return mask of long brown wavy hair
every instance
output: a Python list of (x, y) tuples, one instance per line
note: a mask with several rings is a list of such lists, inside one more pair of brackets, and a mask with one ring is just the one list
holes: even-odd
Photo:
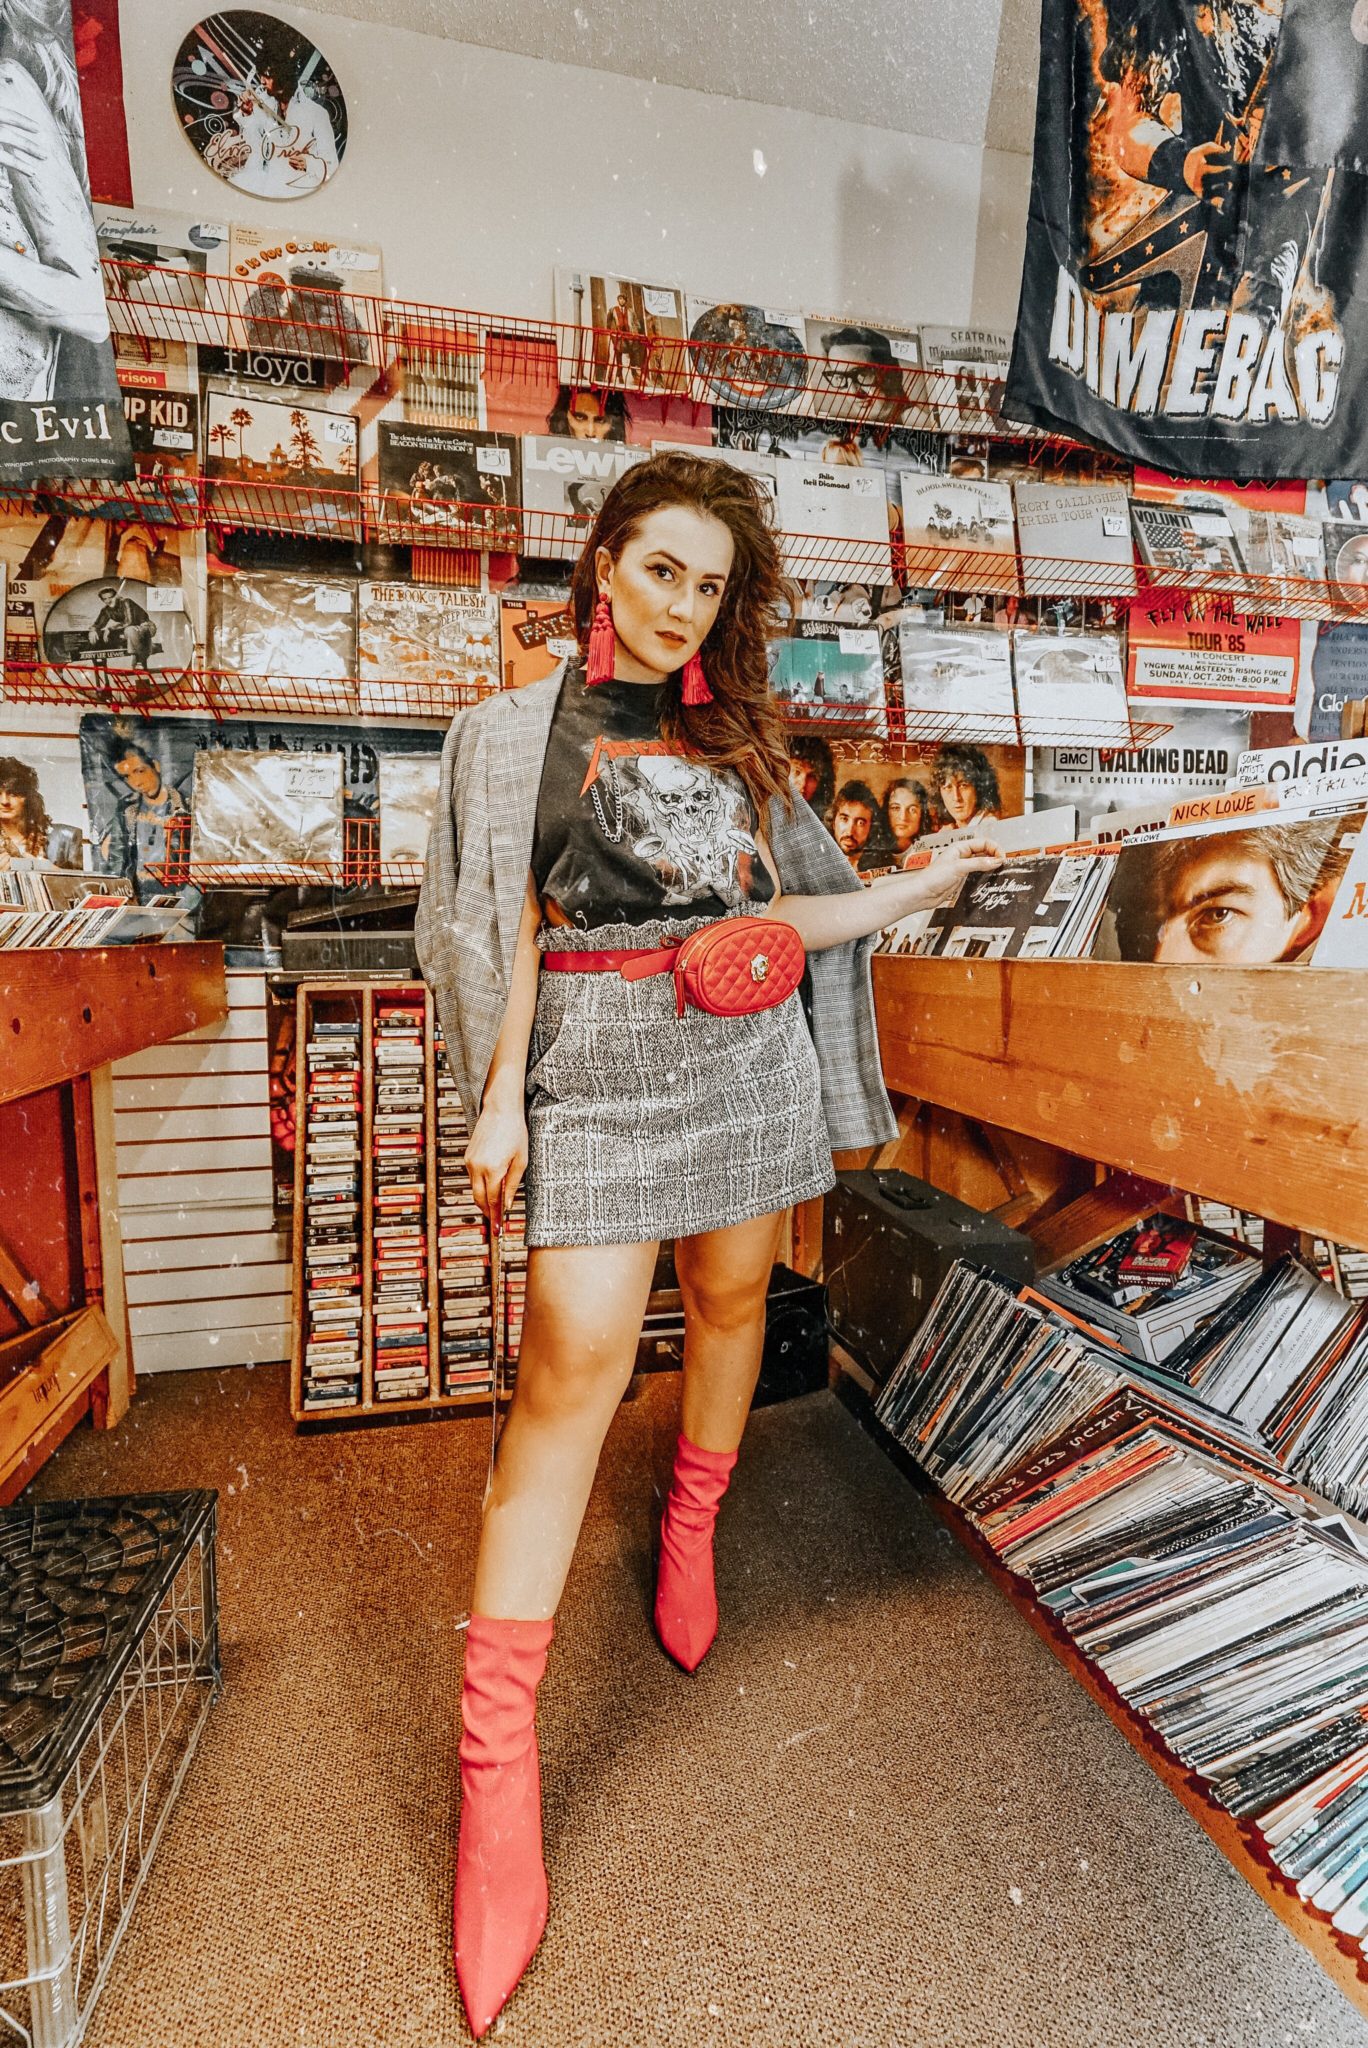
[(713, 701), (700, 706), (683, 706), (680, 669), (667, 679), (662, 700), (661, 725), (664, 739), (714, 768), (731, 767), (741, 776), (763, 822), (771, 797), (791, 806), (787, 748), (780, 708), (769, 689), (766, 643), (778, 630), (785, 577), (767, 503), (752, 477), (720, 460), (669, 451), (625, 471), (605, 498), (571, 578), (571, 599), (581, 652), (586, 650), (597, 596), (596, 553), (603, 547), (615, 562), (647, 516), (662, 507), (680, 505), (722, 521), (732, 536), (735, 553), (718, 614), (700, 650)]

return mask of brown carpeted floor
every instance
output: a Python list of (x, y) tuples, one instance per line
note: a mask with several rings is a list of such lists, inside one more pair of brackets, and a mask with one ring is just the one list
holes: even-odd
[[(723, 1635), (692, 1681), (664, 1660), (647, 1628), (651, 1495), (672, 1447), (678, 1382), (659, 1377), (616, 1419), (543, 1686), (542, 1742), (552, 1913), (547, 1939), (497, 2033), (504, 2048), (1114, 2048), (1365, 2048), (1368, 2030), (838, 1404), (827, 1394), (755, 1415), (718, 1539)], [(295, 1438), (287, 1422), (283, 1371), (272, 1368), (154, 1378), (112, 1437), (80, 1430), (41, 1473), (33, 1492), (53, 1496), (208, 1484), (221, 1490), (220, 1579), (227, 1690), (214, 1712), (88, 2038), (88, 2048), (432, 2048), (465, 2040), (448, 1957), (459, 1634), (484, 1469), (485, 1429), (472, 1421)]]

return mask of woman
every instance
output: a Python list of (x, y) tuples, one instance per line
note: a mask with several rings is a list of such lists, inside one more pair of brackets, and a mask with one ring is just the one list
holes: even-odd
[[(685, 1315), (683, 1426), (663, 1525), (654, 1621), (663, 1646), (686, 1671), (696, 1669), (717, 1630), (711, 1528), (735, 1461), (760, 1362), (767, 1283), (786, 1207), (832, 1186), (831, 1148), (879, 1142), (896, 1128), (879, 1073), (864, 939), (908, 911), (953, 900), (967, 869), (997, 865), (984, 840), (955, 847), (923, 873), (861, 884), (805, 803), (792, 801), (780, 710), (767, 688), (766, 636), (776, 628), (782, 567), (763, 499), (751, 477), (717, 461), (671, 452), (626, 471), (606, 499), (571, 581), (577, 635), (589, 658), (457, 716), (447, 740), (416, 935), (472, 1130), (467, 1159), (475, 1199), (496, 1228), (527, 1170), (528, 1291), (517, 1379), (485, 1510), (466, 1645), (455, 1922), (456, 1969), (472, 2029), (482, 2035), (518, 1981), (546, 1925), (534, 1700), (604, 1435), (631, 1376), (660, 1239), (672, 1237)], [(747, 1018), (676, 1009), (669, 938), (718, 920), (761, 913), (791, 924), (811, 951), (812, 1035), (798, 994)]]

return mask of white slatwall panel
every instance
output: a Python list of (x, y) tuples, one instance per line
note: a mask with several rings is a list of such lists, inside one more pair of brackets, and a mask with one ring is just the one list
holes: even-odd
[(229, 1013), (225, 1021), (120, 1061), (113, 1068), (116, 1150), (134, 1369), (147, 1373), (277, 1361), (289, 1358), (291, 1276), (285, 1231), (276, 1229), (271, 1202), (268, 1073), (264, 977), (235, 970), (227, 975)]

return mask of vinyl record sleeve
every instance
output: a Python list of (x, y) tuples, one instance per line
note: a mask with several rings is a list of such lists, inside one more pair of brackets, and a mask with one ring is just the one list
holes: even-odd
[[(583, 440), (568, 436), (528, 436), (523, 437), (521, 451), (523, 507), (530, 513), (546, 514), (558, 519), (592, 522), (613, 484), (626, 470), (647, 459), (648, 450), (606, 440)], [(529, 550), (545, 557), (554, 551), (547, 541), (556, 537), (570, 553), (577, 553), (586, 525), (567, 527), (558, 535), (544, 534), (534, 527), (529, 536)]]
[(499, 687), (499, 598), (482, 592), (394, 581), (361, 583), (357, 601), (357, 643), (361, 716), (380, 715), (395, 709), (396, 684), (404, 705), (416, 712), (426, 701), (432, 716), (446, 716)]
[(563, 325), (560, 340), (561, 372), (565, 383), (584, 383), (595, 389), (614, 388), (630, 392), (679, 394), (687, 390), (689, 381), (685, 295), (673, 286), (645, 283), (590, 271), (557, 267), (554, 278), (556, 320)]
[(1020, 631), (1011, 634), (1018, 712), (1024, 744), (1039, 745), (1073, 736), (1101, 745), (1110, 739), (1124, 745), (1131, 732), (1120, 643), (1115, 635), (1058, 636)]
[(905, 469), (899, 476), (903, 511), (903, 544), (907, 582), (960, 591), (1019, 593), (1011, 488), (1005, 484), (946, 476), (930, 478)]
[(383, 757), (379, 765), (379, 849), (381, 862), (423, 862), (440, 783), (440, 757), (435, 756)]
[(522, 488), (518, 437), (381, 420), (378, 424), (378, 472), (384, 522), (401, 535), (412, 534), (431, 544), (517, 551), (521, 544), (521, 523), (517, 512)]
[(195, 756), (191, 846), (192, 863), (271, 870), (340, 868), (342, 860), (343, 763), (341, 753), (316, 752), (203, 750)]
[(338, 685), (339, 710), (347, 704), (357, 655), (356, 588), (349, 580), (262, 570), (215, 575), (209, 579), (209, 639), (211, 668), (248, 677), (295, 678)]
[(701, 402), (743, 407), (762, 406), (782, 413), (804, 405), (806, 397), (806, 362), (803, 339), (805, 322), (803, 315), (735, 301), (716, 302), (690, 296), (685, 307), (689, 326), (689, 352), (696, 396)]
[(157, 209), (127, 208), (96, 203), (94, 210), (96, 235), (106, 271), (106, 291), (114, 333), (158, 337), (180, 343), (223, 345), (228, 341), (228, 272), (229, 229), (225, 220), (198, 220), (183, 214)]
[(905, 622), (899, 630), (904, 706), (909, 713), (941, 713), (958, 738), (965, 735), (975, 719), (982, 720), (990, 738), (1013, 737), (1015, 706), (1009, 636), (982, 629), (955, 630)]

